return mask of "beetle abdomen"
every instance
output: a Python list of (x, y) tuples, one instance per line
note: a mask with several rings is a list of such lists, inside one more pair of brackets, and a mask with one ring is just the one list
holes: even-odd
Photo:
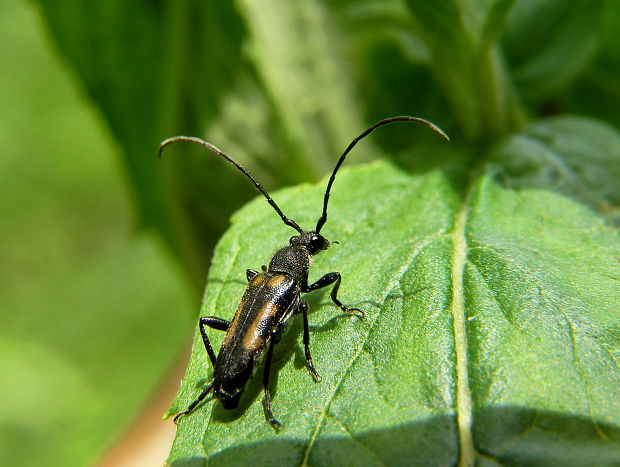
[(300, 292), (298, 283), (287, 273), (258, 273), (249, 283), (228, 330), (217, 358), (214, 377), (214, 393), (222, 402), (226, 409), (236, 408), (243, 388), (252, 375), (274, 332), (283, 331), (298, 305)]

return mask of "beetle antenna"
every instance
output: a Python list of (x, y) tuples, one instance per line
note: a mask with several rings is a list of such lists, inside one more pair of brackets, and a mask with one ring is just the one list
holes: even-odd
[(408, 116), (397, 116), (390, 118), (384, 119), (376, 123), (367, 129), (353, 140), (348, 146), (340, 157), (329, 179), (324, 198), (322, 214), (317, 223), (315, 231), (318, 234), (327, 220), (327, 207), (330, 195), (330, 191), (337, 172), (344, 161), (347, 155), (360, 140), (367, 136), (379, 127), (388, 124), (395, 122), (412, 122), (422, 124), (429, 127), (445, 140), (449, 142), (449, 137), (438, 127), (432, 123), (421, 118)]
[(300, 234), (303, 233), (303, 229), (293, 220), (284, 215), (282, 211), (257, 180), (242, 166), (223, 151), (208, 142), (196, 137), (182, 136), (176, 136), (164, 140), (160, 145), (158, 153), (158, 158), (162, 158), (163, 150), (169, 145), (176, 142), (188, 142), (198, 144), (219, 155), (233, 165), (252, 181), (255, 186), (265, 197), (269, 203), (276, 211), (282, 219), (285, 224), (297, 230)]

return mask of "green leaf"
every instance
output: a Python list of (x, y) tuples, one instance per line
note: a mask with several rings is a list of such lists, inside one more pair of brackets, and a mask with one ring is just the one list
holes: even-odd
[(620, 369), (617, 358), (620, 341), (620, 286), (620, 244), (617, 231), (610, 228), (588, 209), (549, 191), (532, 189), (519, 192), (503, 189), (487, 179), (479, 184), (474, 195), (467, 236), (469, 250), (463, 284), (466, 294), (470, 386), (474, 407), (474, 437), (478, 451), (505, 464), (578, 465), (613, 465), (620, 456)]
[(575, 83), (567, 91), (566, 105), (571, 112), (585, 114), (604, 119), (620, 128), (620, 82), (617, 78), (620, 74), (620, 39), (617, 33), (617, 27), (620, 22), (620, 1), (616, 0), (607, 1), (606, 8), (604, 12), (604, 20), (599, 32), (600, 44), (598, 55)]
[(510, 138), (498, 147), (493, 156), (496, 163), (497, 176), (510, 188), (548, 188), (589, 205), (617, 226), (620, 220), (620, 137), (615, 129), (599, 121), (575, 117), (562, 117), (540, 121), (531, 125), (525, 131)]
[(415, 29), (427, 46), (432, 57), (430, 65), (457, 115), (465, 136), (471, 140), (492, 140), (519, 126), (521, 115), (496, 47), (496, 41), (513, 0), (501, 0), (462, 2), (454, 0), (433, 3), (422, 0), (407, 0), (415, 23)]
[[(196, 151), (187, 151), (189, 157), (170, 157), (158, 164), (156, 158), (159, 141), (176, 134), (200, 134), (206, 125), (217, 116), (219, 103), (233, 87), (237, 75), (243, 67), (240, 56), (245, 29), (231, 2), (168, 2), (139, 0), (128, 3), (116, 0), (86, 4), (78, 0), (67, 0), (61, 3), (37, 1), (61, 51), (71, 64), (86, 92), (101, 112), (122, 150), (122, 162), (129, 178), (141, 224), (158, 229), (195, 279), (204, 277), (211, 248), (222, 232), (230, 213), (250, 198), (251, 189), (219, 161)], [(207, 215), (196, 216), (194, 205), (203, 207)]]
[[(582, 204), (544, 187), (509, 189), (494, 181), (495, 165), (483, 166), (467, 181), (465, 168), (448, 172), (437, 168), (410, 171), (382, 162), (342, 171), (335, 185), (324, 235), (341, 243), (316, 257), (309, 279), (337, 269), (344, 276), (339, 296), (345, 304), (365, 309), (365, 320), (341, 314), (324, 290), (307, 295), (310, 302), (311, 352), (323, 382), (315, 383), (305, 369), (299, 321), (276, 348), (272, 384), (274, 414), (286, 426), (278, 435), (266, 422), (262, 406), (261, 378), (257, 375), (249, 383), (238, 410), (226, 412), (217, 401), (208, 401), (181, 421), (169, 461), (174, 465), (230, 465), (451, 465), (476, 460), (510, 464), (611, 465), (620, 454), (620, 369), (617, 362), (620, 331), (620, 243), (618, 233)], [(262, 199), (255, 200), (236, 214), (232, 226), (217, 247), (201, 314), (231, 318), (245, 287), (245, 268), (260, 268), (292, 233)], [(285, 212), (307, 228), (314, 225), (325, 184), (281, 190), (273, 195)], [(169, 414), (185, 409), (213, 374), (198, 333), (186, 377)], [(216, 350), (224, 333), (210, 332)]]
[[(240, 0), (240, 9), (253, 39), (249, 48), (250, 55), (266, 93), (273, 105), (273, 109), (295, 150), (287, 157), (297, 162), (297, 171), (314, 173), (318, 176), (304, 178), (311, 181), (331, 169), (333, 156), (343, 151), (343, 144), (360, 131), (365, 125), (361, 117), (361, 103), (357, 97), (344, 47), (345, 41), (335, 23), (333, 12), (321, 2), (309, 1), (297, 4), (285, 0), (255, 1)], [(358, 153), (357, 160), (368, 159), (369, 150), (367, 146)]]
[(52, 52), (37, 8), (30, 2), (3, 2), (0, 20), (0, 43), (7, 45), (0, 55), (0, 86), (0, 185), (3, 191), (0, 206), (0, 378), (0, 466), (53, 467), (93, 465), (139, 413), (176, 360), (176, 350), (185, 346), (196, 304), (170, 255), (154, 235), (131, 235), (132, 223), (126, 187), (114, 159), (115, 148), (97, 113), (76, 88), (74, 78)]
[[(231, 213), (252, 197), (251, 186), (218, 159), (195, 148), (171, 149), (163, 162), (155, 163), (158, 142), (177, 133), (203, 136), (245, 162), (272, 186), (315, 180), (330, 168), (333, 155), (341, 152), (350, 138), (366, 126), (352, 73), (348, 71), (345, 40), (336, 24), (332, 10), (316, 0), (293, 6), (287, 1), (255, 2), (182, 1), (170, 2), (140, 0), (127, 4), (119, 0), (110, 0), (86, 6), (82, 1), (70, 0), (61, 3), (38, 1), (61, 52), (71, 63), (88, 94), (101, 111), (123, 151), (123, 160), (136, 200), (139, 216), (145, 226), (158, 228), (195, 281), (202, 282), (214, 242), (222, 234)], [(357, 160), (370, 159), (368, 144), (358, 152)], [(270, 144), (259, 141), (261, 133)]]
[(516, 2), (509, 15), (502, 43), (513, 78), (523, 97), (541, 100), (569, 84), (586, 66), (592, 58), (598, 45), (600, 25), (605, 4), (605, 0), (568, 0), (564, 1), (544, 0), (534, 2), (521, 0)]

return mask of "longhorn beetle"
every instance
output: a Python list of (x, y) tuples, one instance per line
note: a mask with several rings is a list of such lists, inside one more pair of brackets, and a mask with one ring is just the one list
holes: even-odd
[[(267, 420), (276, 429), (282, 426), (273, 416), (269, 387), (270, 371), (274, 347), (291, 323), (294, 315), (301, 314), (303, 319), (303, 341), (307, 368), (310, 374), (317, 382), (321, 379), (312, 362), (309, 346), (308, 305), (299, 295), (334, 284), (330, 295), (333, 302), (344, 312), (350, 314), (357, 312), (363, 317), (365, 312), (356, 308), (350, 308), (341, 303), (337, 296), (341, 280), (340, 272), (329, 272), (312, 284), (307, 284), (311, 257), (329, 247), (332, 242), (319, 233), (327, 220), (327, 209), (331, 188), (338, 170), (353, 147), (363, 138), (379, 127), (394, 122), (414, 122), (428, 126), (447, 141), (447, 135), (432, 123), (420, 118), (405, 116), (398, 116), (382, 120), (367, 129), (352, 141), (340, 157), (329, 179), (324, 196), (322, 213), (314, 230), (305, 231), (292, 219), (286, 216), (257, 180), (243, 167), (224, 152), (210, 143), (195, 137), (178, 136), (167, 139), (161, 143), (158, 154), (160, 158), (165, 147), (175, 142), (188, 142), (198, 144), (220, 156), (233, 165), (249, 178), (279, 215), (284, 223), (299, 233), (289, 239), (289, 245), (276, 252), (267, 267), (263, 266), (261, 272), (249, 268), (246, 273), (248, 285), (234, 316), (230, 322), (222, 318), (211, 316), (199, 318), (199, 328), (206, 351), (214, 368), (213, 379), (187, 409), (174, 417), (175, 424), (180, 417), (190, 414), (213, 390), (213, 397), (221, 401), (224, 408), (229, 410), (237, 407), (244, 387), (256, 369), (259, 361), (266, 351), (263, 374), (264, 406)], [(227, 332), (216, 357), (204, 326)]]

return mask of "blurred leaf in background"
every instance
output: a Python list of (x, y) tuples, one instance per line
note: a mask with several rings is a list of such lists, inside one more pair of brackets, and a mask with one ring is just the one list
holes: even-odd
[(2, 195), (0, 212), (0, 368), (2, 372), (0, 422), (0, 465), (83, 465), (96, 460), (130, 422), (179, 355), (186, 341), (193, 303), (191, 290), (181, 279), (180, 268), (156, 236), (148, 232), (136, 233), (134, 217), (128, 207), (128, 194), (116, 156), (118, 151), (100, 114), (80, 91), (74, 75), (67, 72), (50, 48), (37, 11), (28, 3), (3, 1), (0, 22), (0, 122), (0, 172)]
[[(265, 426), (257, 400), (258, 378), (242, 412), (223, 415), (210, 405), (182, 424), (171, 458), (177, 462), (244, 462), (278, 450), (284, 464), (358, 459), (359, 463), (397, 464), (407, 458), (412, 437), (425, 454), (411, 460), (423, 464), (440, 452), (448, 463), (579, 462), (575, 445), (601, 466), (618, 454), (620, 418), (618, 353), (618, 202), (620, 196), (618, 84), (618, 0), (493, 0), (489, 1), (337, 0), (204, 2), (39, 0), (38, 5), (54, 44), (72, 71), (75, 85), (100, 112), (90, 128), (100, 142), (86, 141), (85, 118), (73, 117), (73, 124), (49, 112), (57, 109), (45, 62), (32, 72), (36, 57), (24, 59), (21, 47), (4, 47), (2, 57), (14, 73), (4, 76), (5, 121), (22, 125), (21, 133), (7, 123), (1, 133), (7, 192), (3, 230), (17, 246), (8, 249), (5, 276), (22, 285), (26, 297), (6, 294), (7, 308), (46, 309), (45, 321), (35, 312), (6, 313), (9, 346), (22, 346), (4, 354), (9, 368), (31, 368), (45, 354), (76, 401), (96, 382), (104, 418), (97, 431), (66, 451), (48, 445), (58, 462), (91, 460), (120, 428), (178, 350), (185, 321), (181, 277), (200, 292), (214, 244), (227, 227), (230, 214), (255, 195), (249, 182), (212, 155), (194, 147), (176, 147), (160, 163), (153, 160), (159, 141), (179, 133), (203, 137), (232, 154), (270, 188), (320, 180), (352, 137), (373, 121), (396, 114), (416, 114), (434, 121), (453, 137), (450, 147), (416, 129), (386, 128), (357, 148), (351, 163), (383, 157), (391, 161), (343, 172), (334, 192), (334, 214), (327, 226), (343, 244), (316, 263), (324, 269), (342, 269), (348, 295), (368, 302), (370, 321), (330, 320), (333, 310), (314, 297), (317, 360), (329, 361), (337, 343), (350, 342), (351, 359), (326, 365), (321, 386), (305, 381), (308, 404), (297, 399), (302, 365), (284, 365), (295, 353), (295, 331), (281, 347), (277, 401), (291, 430), (279, 437)], [(289, 234), (261, 199), (242, 211), (218, 250), (202, 312), (230, 318), (246, 267), (259, 267)], [(128, 214), (119, 193), (95, 161), (114, 170), (104, 152), (106, 136), (115, 142), (142, 234), (132, 241), (125, 236)], [(320, 188), (300, 187), (278, 194), (303, 225), (315, 219), (318, 206), (298, 194), (315, 199)], [(210, 374), (199, 339), (175, 411), (181, 408)], [(40, 290), (18, 276), (56, 253), (51, 281), (72, 280), (71, 286), (49, 285)], [(50, 212), (53, 173), (74, 181), (73, 191), (58, 187), (63, 203), (77, 203), (75, 214)], [(71, 293), (94, 297), (92, 305), (50, 321), (50, 303), (77, 304)], [(108, 261), (88, 286), (83, 268), (94, 261), (93, 248)], [(425, 253), (401, 267), (386, 244)], [(92, 423), (92, 416), (57, 398), (58, 410), (71, 406), (74, 424)], [(15, 439), (36, 439), (30, 419), (10, 432)], [(110, 367), (108, 344), (121, 337), (115, 352), (132, 356)], [(21, 28), (8, 16), (5, 44), (14, 44)], [(30, 135), (68, 138), (43, 149)], [(166, 261), (151, 233), (156, 231), (179, 270)], [(408, 368), (397, 395), (388, 389), (401, 368)], [(135, 368), (148, 373), (115, 378), (109, 371)], [(43, 207), (48, 215), (26, 230), (20, 216), (34, 223)], [(19, 400), (24, 375), (6, 398)], [(345, 399), (365, 383), (377, 390)], [(6, 9), (33, 21), (23, 6)], [(66, 435), (66, 427), (48, 428), (54, 437)], [(115, 238), (127, 249), (100, 244)], [(438, 347), (423, 344), (431, 335)], [(66, 360), (78, 362), (70, 373)], [(361, 224), (346, 213), (358, 212)], [(127, 402), (122, 411), (114, 396)], [(86, 229), (85, 218), (99, 226)], [(445, 365), (426, 366), (437, 358)]]
[[(119, 1), (86, 3), (81, 0), (65, 0), (61, 5), (40, 1), (42, 10), (63, 54), (71, 61), (90, 96), (102, 111), (121, 147), (123, 158), (143, 223), (160, 231), (197, 286), (202, 287), (212, 247), (225, 228), (230, 213), (253, 195), (251, 186), (219, 161), (191, 148), (185, 157), (171, 156), (164, 163), (153, 164), (152, 157), (157, 142), (176, 133), (200, 134), (222, 114), (221, 132), (232, 132), (230, 139), (213, 131), (219, 145), (238, 139), (230, 150), (239, 148), (238, 157), (244, 161), (255, 159), (250, 168), (262, 164), (264, 169), (256, 172), (270, 186), (316, 179), (325, 170), (344, 139), (362, 125), (346, 72), (335, 64), (343, 62), (338, 56), (339, 49), (338, 32), (322, 4), (306, 1), (299, 8), (285, 1), (240, 3), (211, 1), (157, 2), (142, 0), (128, 4)], [(251, 33), (254, 40), (247, 43), (246, 36)], [(280, 27), (271, 27), (275, 19)]]

